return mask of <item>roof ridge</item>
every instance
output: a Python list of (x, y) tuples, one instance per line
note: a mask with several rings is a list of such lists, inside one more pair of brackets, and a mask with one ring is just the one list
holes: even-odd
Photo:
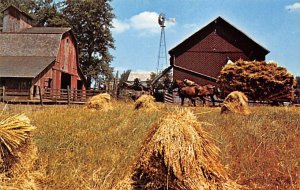
[(263, 48), (267, 51), (269, 52), (271, 52), (259, 43), (254, 40), (248, 35), (237, 27), (229, 22), (225, 19), (220, 16), (216, 19), (214, 20), (221, 19), (226, 22), (226, 23), (230, 25), (234, 28), (240, 32), (252, 41)]
[(174, 47), (169, 50), (168, 53), (171, 54), (174, 50), (175, 52), (177, 48), (185, 43), (191, 38), (199, 33), (211, 25), (215, 24), (213, 23), (218, 23), (218, 21), (224, 22), (228, 25), (230, 26), (243, 35), (249, 40), (255, 44), (259, 46), (267, 52), (269, 53), (270, 51), (257, 42), (255, 41), (247, 35), (242, 31), (232, 24), (222, 17), (220, 16), (219, 16), (213, 20), (196, 31), (192, 34), (190, 35), (179, 43)]
[(23, 14), (32, 20), (34, 20), (34, 18), (28, 13), (24, 11), (20, 8), (12, 3), (10, 4), (5, 8), (1, 10), (1, 14), (2, 13), (8, 9), (8, 8), (12, 7), (17, 10), (21, 13)]

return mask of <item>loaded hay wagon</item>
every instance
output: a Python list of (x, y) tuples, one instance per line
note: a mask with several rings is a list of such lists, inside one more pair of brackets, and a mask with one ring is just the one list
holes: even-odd
[(292, 102), (294, 98), (294, 89), (295, 81), (293, 75), (286, 70), (285, 68), (278, 65), (274, 62), (256, 61), (247, 61), (239, 60), (234, 63), (229, 64), (225, 65), (221, 71), (218, 80), (219, 85), (220, 83), (220, 89), (226, 97), (226, 92), (229, 92), (237, 90), (245, 93), (253, 103), (254, 102), (271, 104), (275, 104), (274, 105), (286, 102)]

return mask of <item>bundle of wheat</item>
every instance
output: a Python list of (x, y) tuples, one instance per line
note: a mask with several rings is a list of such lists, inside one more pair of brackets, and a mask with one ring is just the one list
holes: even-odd
[[(213, 144), (212, 139), (206, 132), (202, 130), (201, 125), (197, 120), (195, 115), (191, 111), (186, 109), (182, 110), (178, 109), (167, 115), (156, 125), (153, 125), (145, 141), (138, 159), (131, 176), (131, 185), (132, 189), (166, 189), (197, 190), (201, 189), (220, 190), (239, 189), (240, 186), (230, 180), (222, 165), (218, 162), (219, 156), (219, 149)], [(122, 182), (128, 190), (128, 180), (126, 180), (127, 183)], [(122, 189), (119, 184), (116, 189)]]
[(18, 157), (17, 155), (22, 147), (27, 145), (26, 144), (26, 140), (30, 138), (29, 132), (36, 128), (30, 124), (30, 121), (28, 117), (22, 114), (21, 115), (17, 115), (13, 116), (1, 121), (0, 124), (0, 157), (3, 163), (2, 167), (2, 170), (9, 166), (11, 166), (12, 162), (14, 162), (16, 157)]
[(0, 121), (0, 162), (0, 172), (3, 180), (0, 186), (0, 189), (4, 188), (7, 189), (13, 189), (12, 186), (16, 189), (37, 189), (35, 184), (34, 179), (35, 174), (31, 173), (33, 165), (37, 158), (37, 148), (34, 143), (31, 142), (30, 136), (30, 132), (36, 128), (30, 124), (29, 118), (23, 114), (10, 117), (4, 120)]
[(221, 108), (221, 113), (230, 112), (238, 113), (247, 115), (251, 113), (250, 112), (248, 104), (248, 100), (247, 96), (243, 93), (238, 91), (233, 91), (235, 92), (231, 92), (225, 99)]
[(112, 109), (111, 98), (111, 96), (107, 93), (103, 93), (92, 97), (91, 99), (87, 101), (86, 106), (86, 108), (91, 109), (93, 109), (107, 111), (111, 109)]
[(153, 96), (149, 95), (142, 95), (142, 96), (138, 98), (135, 102), (135, 109), (139, 109), (152, 110), (156, 110), (157, 108), (157, 106), (154, 101), (155, 101), (155, 98)]

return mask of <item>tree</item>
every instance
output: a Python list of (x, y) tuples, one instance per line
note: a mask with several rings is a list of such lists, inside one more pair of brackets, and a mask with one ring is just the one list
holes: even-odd
[(221, 90), (227, 94), (233, 91), (240, 91), (245, 93), (250, 99), (257, 100), (269, 100), (273, 97), (286, 96), (290, 94), (294, 83), (294, 77), (283, 67), (278, 66), (275, 62), (268, 63), (264, 61), (247, 61), (239, 60), (232, 64), (228, 64), (224, 66), (220, 73), (218, 80)]
[(70, 26), (70, 25), (65, 18), (60, 10), (61, 10), (63, 4), (60, 2), (55, 4), (53, 0), (36, 0), (36, 7), (33, 12), (35, 14), (36, 20), (36, 25), (38, 26), (57, 27), (65, 27)]
[(78, 43), (80, 55), (80, 64), (89, 84), (93, 81), (97, 82), (101, 82), (101, 80), (111, 80), (113, 77), (112, 73), (113, 69), (110, 65), (110, 63), (113, 59), (113, 58), (109, 51), (111, 48), (115, 48), (114, 43), (110, 29), (112, 28), (112, 19), (114, 18), (114, 14), (112, 12), (112, 8), (110, 5), (110, 0), (66, 0), (64, 6), (62, 10), (68, 21), (71, 25), (74, 32), (78, 40)]
[(121, 89), (125, 87), (126, 86), (125, 83), (127, 81), (130, 74), (131, 70), (127, 70), (123, 72), (120, 77), (119, 84), (118, 84)]

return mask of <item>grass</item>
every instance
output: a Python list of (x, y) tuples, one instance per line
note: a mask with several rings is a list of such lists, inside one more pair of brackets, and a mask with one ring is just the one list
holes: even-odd
[[(39, 157), (35, 167), (45, 175), (40, 177), (40, 185), (42, 189), (110, 189), (117, 183), (124, 178), (138, 155), (144, 138), (152, 124), (173, 110), (173, 106), (168, 106), (152, 111), (134, 110), (134, 103), (125, 103), (119, 102), (114, 105), (114, 109), (107, 111), (91, 111), (82, 107), (52, 106), (46, 107), (8, 105), (0, 117), (17, 113), (25, 113), (37, 128), (34, 132), (34, 138), (39, 150)], [(300, 108), (270, 107), (250, 107), (252, 113), (246, 116), (233, 114), (220, 114), (220, 108), (197, 107), (193, 109), (199, 121), (204, 122), (204, 130), (210, 133), (215, 140), (217, 145), (221, 150), (221, 161), (233, 180), (252, 189), (260, 190), (279, 189), (299, 190), (300, 186)], [(5, 105), (0, 105), (1, 111)]]

